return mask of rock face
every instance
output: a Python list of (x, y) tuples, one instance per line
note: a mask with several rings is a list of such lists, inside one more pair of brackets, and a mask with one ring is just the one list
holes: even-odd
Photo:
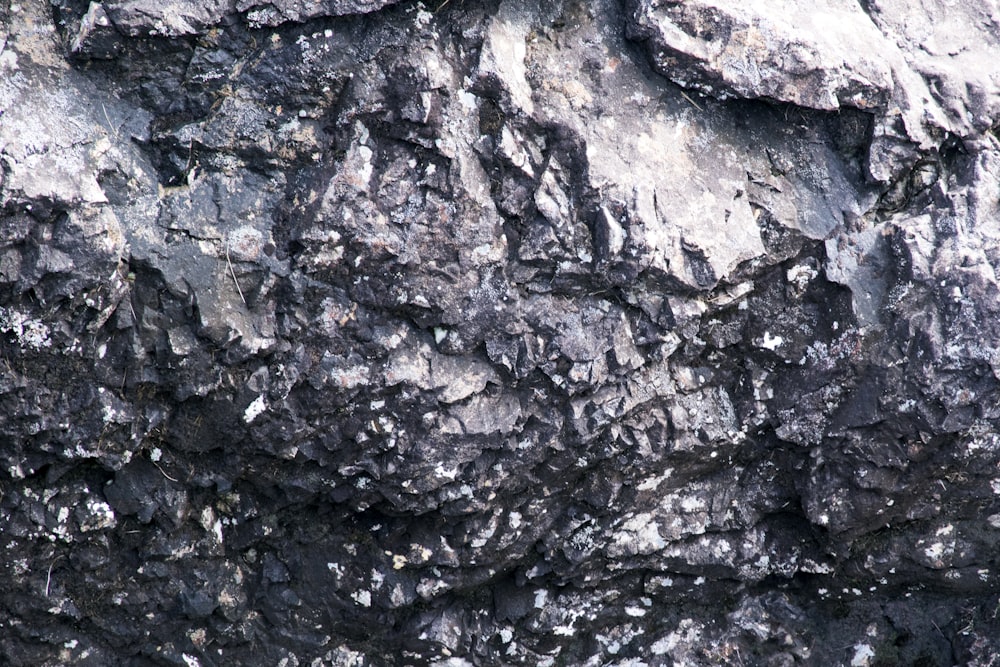
[(897, 0), (488, 1), (299, 0), (23, 1), (0, 9), (0, 196), (0, 656), (5, 665), (991, 665), (1000, 661), (996, 541), (1000, 538), (1000, 11), (995, 4)]

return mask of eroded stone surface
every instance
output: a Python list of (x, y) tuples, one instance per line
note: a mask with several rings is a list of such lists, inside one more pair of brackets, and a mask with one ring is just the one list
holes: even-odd
[(999, 528), (997, 264), (1000, 260), (995, 7), (900, 3), (539, 2), (30, 2), (0, 9), (0, 459), (4, 580), (0, 650), (5, 664), (490, 664), (989, 664), (997, 659), (995, 533)]

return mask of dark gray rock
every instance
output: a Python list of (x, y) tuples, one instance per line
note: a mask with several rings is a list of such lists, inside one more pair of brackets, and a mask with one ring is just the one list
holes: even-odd
[(994, 664), (1000, 657), (995, 544), (1000, 527), (1000, 335), (996, 267), (1000, 265), (997, 13), (965, 3), (830, 2), (561, 2), (94, 2), (28, 0), (0, 8), (0, 547), (0, 655), (6, 665), (591, 665)]

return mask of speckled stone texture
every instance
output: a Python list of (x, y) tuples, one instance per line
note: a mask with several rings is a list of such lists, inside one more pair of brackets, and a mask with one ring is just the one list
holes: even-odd
[(1000, 9), (995, 2), (539, 0), (212, 0), (18, 0), (0, 9), (0, 664), (16, 666), (424, 666), (1000, 665), (1000, 290)]

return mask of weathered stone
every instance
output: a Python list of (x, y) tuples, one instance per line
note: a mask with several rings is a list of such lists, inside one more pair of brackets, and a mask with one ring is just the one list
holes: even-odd
[(4, 566), (0, 663), (205, 665), (992, 664), (1000, 653), (994, 549), (1000, 524), (1000, 294), (997, 11), (968, 2), (713, 2), (284, 0), (23, 2), (0, 8), (0, 540)]
[[(788, 0), (779, 4), (754, 2), (724, 7), (712, 2), (658, 2), (630, 0), (629, 35), (644, 42), (656, 69), (682, 87), (691, 87), (720, 98), (764, 98), (815, 109), (836, 110), (849, 107), (871, 112), (875, 117), (874, 136), (869, 146), (868, 171), (872, 178), (884, 182), (899, 179), (918, 159), (915, 147), (925, 152), (939, 145), (947, 133), (968, 139), (989, 131), (1000, 100), (996, 59), (988, 54), (997, 49), (996, 27), (1000, 18), (984, 7), (953, 8), (937, 2), (914, 7), (889, 0), (859, 4), (837, 0), (809, 3)], [(941, 88), (945, 81), (956, 88), (950, 92)]]

